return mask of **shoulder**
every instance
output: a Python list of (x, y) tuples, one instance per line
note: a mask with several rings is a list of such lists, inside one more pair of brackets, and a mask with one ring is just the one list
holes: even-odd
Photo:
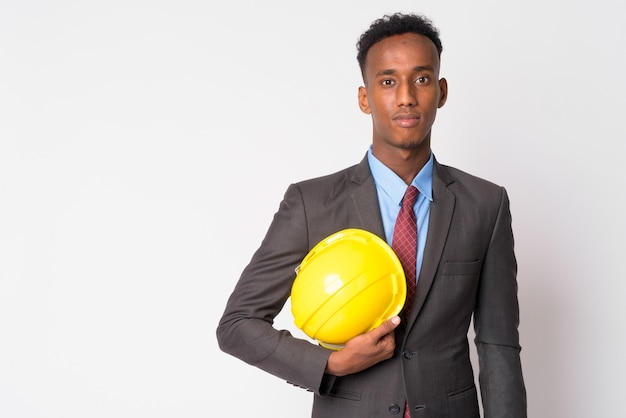
[(476, 201), (493, 200), (499, 201), (507, 197), (506, 189), (501, 185), (494, 182), (467, 172), (452, 166), (436, 163), (434, 174), (434, 179), (438, 179), (443, 182), (447, 189), (459, 197), (466, 197)]
[(363, 158), (359, 163), (329, 174), (324, 175), (299, 181), (291, 185), (305, 193), (318, 193), (323, 190), (327, 193), (336, 193), (343, 192), (347, 189), (360, 186), (366, 182), (371, 180), (371, 174), (367, 158)]
[(358, 164), (350, 167), (328, 174), (299, 181), (291, 184), (286, 192), (286, 196), (291, 196), (300, 200), (306, 206), (327, 206), (333, 202), (338, 203), (344, 200), (350, 196), (355, 187), (354, 177)]
[(501, 188), (502, 186), (497, 184), (494, 182), (459, 169), (455, 167), (450, 166), (441, 164), (437, 164), (440, 170), (445, 173), (456, 181), (462, 184), (470, 184), (478, 187), (489, 188)]
[(297, 185), (303, 188), (316, 187), (322, 185), (326, 185), (336, 183), (340, 183), (350, 181), (356, 169), (357, 165), (354, 165), (335, 172), (299, 181), (295, 183)]

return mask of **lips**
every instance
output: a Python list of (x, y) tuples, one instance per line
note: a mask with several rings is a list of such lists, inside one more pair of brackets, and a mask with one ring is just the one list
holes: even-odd
[(395, 116), (393, 120), (401, 127), (408, 128), (414, 127), (418, 125), (420, 120), (419, 116), (415, 114), (400, 114)]

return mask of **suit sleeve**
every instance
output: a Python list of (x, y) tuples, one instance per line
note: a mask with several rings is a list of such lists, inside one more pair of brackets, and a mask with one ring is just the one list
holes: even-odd
[(517, 264), (514, 252), (514, 247), (509, 200), (505, 189), (501, 189), (501, 200), (481, 276), (474, 318), (476, 336), (475, 340), (479, 361), (479, 378), (485, 418), (523, 418), (527, 417), (526, 392), (521, 369), (519, 335), (518, 331), (519, 319), (519, 309), (517, 295)]
[(306, 255), (309, 248), (306, 214), (300, 190), (297, 185), (291, 185), (287, 190), (278, 210), (260, 246), (241, 275), (228, 301), (216, 332), (219, 345), (223, 351), (291, 383), (318, 393), (324, 380), (324, 370), (331, 351), (308, 341), (296, 338), (287, 330), (278, 330), (273, 327), (274, 319), (280, 312), (290, 295), (291, 288), (295, 275), (295, 269)]

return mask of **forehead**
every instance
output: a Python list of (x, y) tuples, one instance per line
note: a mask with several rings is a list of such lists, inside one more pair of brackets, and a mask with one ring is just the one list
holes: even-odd
[(407, 33), (399, 35), (395, 35), (385, 38), (371, 46), (366, 57), (365, 67), (366, 73), (375, 74), (381, 71), (396, 69), (398, 70), (404, 67), (412, 68), (419, 67), (431, 67), (437, 72), (439, 68), (439, 58), (437, 50), (433, 42), (425, 36), (413, 33)]

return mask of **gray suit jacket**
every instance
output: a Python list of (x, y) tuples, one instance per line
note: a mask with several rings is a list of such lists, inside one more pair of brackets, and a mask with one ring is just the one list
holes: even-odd
[(519, 353), (517, 284), (515, 259), (508, 197), (504, 188), (434, 161), (433, 195), (425, 253), (410, 318), (396, 329), (396, 352), (393, 357), (362, 372), (343, 377), (328, 376), (324, 371), (330, 351), (307, 341), (295, 338), (287, 331), (273, 329), (273, 320), (287, 302), (295, 275), (294, 270), (312, 247), (330, 234), (346, 228), (359, 228), (371, 231), (385, 239), (375, 187), (366, 157), (359, 164), (330, 175), (293, 184), (288, 188), (263, 242), (242, 274), (227, 304), (217, 330), (217, 339), (222, 350), (293, 384), (314, 391), (313, 417), (330, 418), (399, 417), (407, 399), (413, 417), (479, 417), (479, 410), (473, 371), (470, 361), (467, 334), (473, 314), (480, 371), (480, 384), (485, 418), (526, 418), (526, 398)]

